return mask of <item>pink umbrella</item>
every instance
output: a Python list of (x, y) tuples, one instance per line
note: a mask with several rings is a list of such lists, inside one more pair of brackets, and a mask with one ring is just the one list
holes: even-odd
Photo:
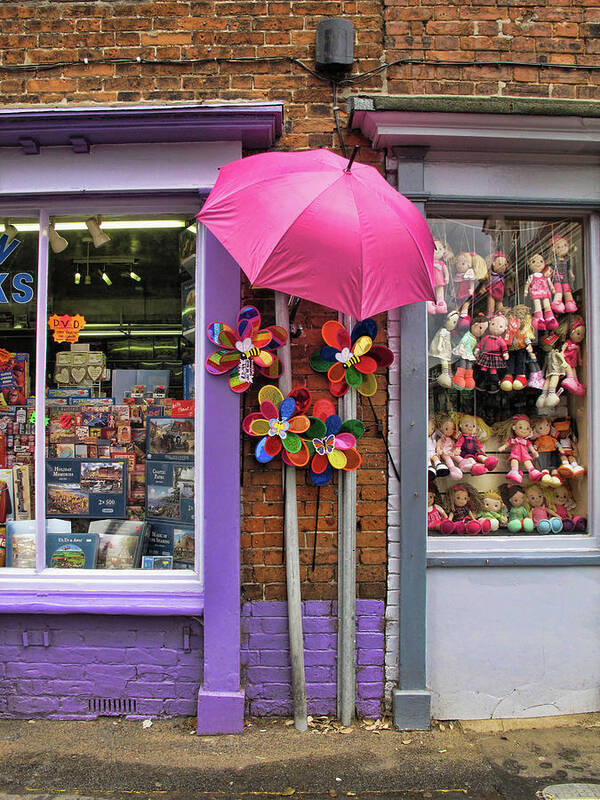
[(327, 150), (298, 152), (269, 152), (245, 158), (222, 167), (217, 180), (197, 219), (207, 226), (238, 263), (253, 285), (269, 288), (316, 302), (360, 319), (409, 303), (433, 299), (433, 240), (426, 222), (415, 206), (395, 189), (372, 167), (346, 160)]

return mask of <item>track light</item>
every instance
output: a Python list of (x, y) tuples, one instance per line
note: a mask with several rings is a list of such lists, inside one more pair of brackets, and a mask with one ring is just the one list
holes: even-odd
[(84, 222), (91, 236), (95, 249), (110, 241), (110, 237), (101, 228), (101, 217), (99, 216), (89, 218)]
[(6, 244), (8, 245), (16, 236), (18, 232), (17, 228), (7, 220), (5, 220), (4, 225), (4, 233), (7, 237)]
[(102, 279), (106, 284), (107, 286), (111, 286), (112, 285), (112, 281), (110, 277), (104, 269), (99, 271), (99, 273)]
[(54, 222), (51, 222), (49, 228), (49, 241), (52, 252), (56, 254), (60, 253), (66, 249), (68, 245), (68, 241), (58, 233), (55, 229)]
[(129, 277), (133, 280), (137, 282), (139, 282), (141, 281), (141, 277), (133, 271), (130, 271), (129, 273)]
[(74, 275), (74, 281), (75, 285), (79, 285), (81, 280), (81, 273), (77, 270)]

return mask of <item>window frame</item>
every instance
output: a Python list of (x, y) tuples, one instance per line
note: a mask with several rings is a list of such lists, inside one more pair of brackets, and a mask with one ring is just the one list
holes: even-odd
[[(552, 218), (564, 218), (580, 221), (583, 229), (584, 253), (586, 339), (585, 353), (588, 388), (586, 413), (589, 432), (594, 430), (594, 424), (600, 425), (600, 399), (598, 395), (593, 353), (596, 346), (600, 344), (600, 319), (590, 311), (600, 306), (600, 216), (580, 208), (552, 206), (542, 203), (532, 205), (516, 202), (508, 203), (492, 199), (487, 206), (477, 202), (431, 200), (426, 205), (426, 218), (464, 219), (474, 215), (478, 217), (500, 212), (507, 216), (537, 219)], [(431, 537), (426, 534), (428, 559), (432, 559), (440, 566), (445, 565), (443, 560), (446, 555), (453, 561), (467, 554), (482, 557), (502, 554), (503, 558), (540, 555), (565, 554), (570, 556), (578, 554), (595, 554), (600, 552), (600, 532), (597, 522), (597, 490), (600, 479), (596, 465), (596, 436), (591, 436), (588, 442), (588, 532), (583, 534), (504, 536), (495, 534), (473, 537)], [(425, 361), (429, 376), (429, 359), (426, 352)]]
[[(39, 222), (38, 246), (36, 312), (36, 362), (34, 392), (36, 398), (35, 437), (35, 471), (36, 567), (31, 569), (5, 568), (0, 570), (0, 611), (53, 609), (58, 613), (93, 611), (103, 613), (202, 613), (204, 588), (204, 402), (196, 402), (194, 415), (195, 433), (195, 566), (194, 570), (153, 571), (149, 570), (86, 570), (84, 577), (79, 570), (54, 569), (45, 567), (46, 484), (45, 467), (45, 402), (48, 328), (47, 323), (49, 247), (48, 230), (50, 217), (69, 215), (85, 217), (95, 214), (143, 215), (176, 214), (195, 216), (200, 206), (198, 193), (188, 191), (161, 193), (148, 191), (109, 197), (103, 193), (89, 193), (83, 198), (58, 195), (54, 198), (44, 198), (44, 203), (11, 203), (10, 198), (0, 196), (0, 217), (26, 216)], [(206, 228), (197, 224), (195, 273), (196, 289), (195, 364), (202, 365), (205, 359), (204, 318)], [(195, 397), (204, 399), (204, 369), (195, 369)]]

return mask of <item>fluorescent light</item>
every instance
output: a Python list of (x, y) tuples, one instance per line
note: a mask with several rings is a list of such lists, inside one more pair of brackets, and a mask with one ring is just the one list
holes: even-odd
[(132, 337), (146, 337), (153, 336), (157, 337), (176, 336), (181, 336), (181, 328), (149, 330), (136, 331), (135, 329), (131, 330), (112, 329), (110, 328), (104, 330), (100, 329), (96, 330), (86, 328), (80, 332), (80, 338), (89, 337), (101, 337), (108, 338), (129, 336)]
[(78, 271), (76, 271), (74, 275), (74, 281), (75, 285), (79, 285), (81, 280), (81, 273)]
[[(102, 229), (179, 229), (184, 228), (186, 224), (184, 220), (168, 219), (149, 220), (122, 220), (102, 221)], [(57, 222), (55, 226), (56, 230), (69, 231), (87, 231), (85, 221), (78, 222), (74, 221), (72, 222)], [(13, 223), (18, 232), (37, 232), (39, 229), (39, 223)], [(0, 233), (5, 231), (4, 225), (0, 224)], [(190, 226), (191, 230), (195, 231), (195, 226)]]
[(130, 271), (129, 273), (129, 277), (133, 280), (137, 282), (139, 282), (141, 281), (141, 277), (133, 271)]
[(112, 285), (112, 281), (108, 274), (107, 275), (106, 271), (102, 270), (100, 273), (102, 280), (108, 285), (106, 286), (110, 286)]

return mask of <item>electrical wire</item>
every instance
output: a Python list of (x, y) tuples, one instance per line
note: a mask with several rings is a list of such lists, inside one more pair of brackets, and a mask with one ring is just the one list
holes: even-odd
[(331, 81), (333, 97), (333, 111), (337, 134), (344, 158), (347, 158), (347, 148), (342, 134), (339, 117), (339, 108), (337, 102), (338, 82), (334, 80)]

